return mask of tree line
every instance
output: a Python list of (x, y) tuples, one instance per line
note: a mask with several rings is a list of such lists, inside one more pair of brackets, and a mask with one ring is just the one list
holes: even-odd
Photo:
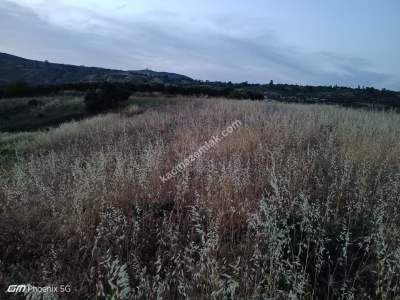
[(19, 81), (0, 87), (0, 98), (26, 97), (50, 95), (59, 93), (67, 90), (71, 91), (88, 92), (92, 93), (97, 90), (116, 91), (120, 92), (122, 90), (132, 93), (137, 92), (159, 92), (171, 95), (202, 95), (214, 97), (223, 97), (241, 99), (261, 100), (265, 97), (262, 92), (231, 86), (215, 86), (208, 84), (194, 83), (196, 84), (181, 84), (159, 83), (142, 83), (98, 82), (87, 82), (66, 84), (50, 85), (29, 85), (25, 82)]
[(215, 82), (195, 80), (188, 83), (155, 83), (151, 82), (139, 83), (117, 82), (87, 82), (52, 85), (29, 85), (22, 81), (0, 86), (0, 98), (25, 97), (32, 97), (56, 94), (65, 91), (74, 91), (88, 94), (87, 98), (92, 102), (98, 101), (103, 106), (112, 105), (103, 103), (109, 97), (120, 100), (122, 94), (131, 94), (137, 92), (159, 92), (168, 95), (203, 96), (259, 100), (266, 98), (279, 101), (303, 103), (317, 103), (336, 104), (346, 106), (364, 106), (378, 108), (391, 108), (400, 109), (400, 92), (370, 87), (359, 87), (355, 88), (334, 86), (306, 86), (290, 84), (275, 84), (272, 80), (266, 84), (251, 84), (247, 82), (238, 83), (226, 82)]

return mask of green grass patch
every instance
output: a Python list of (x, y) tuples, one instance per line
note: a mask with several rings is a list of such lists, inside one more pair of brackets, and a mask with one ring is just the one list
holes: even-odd
[(161, 105), (172, 104), (176, 103), (179, 99), (175, 97), (139, 97), (131, 96), (128, 101), (127, 101), (129, 105), (136, 105), (142, 108), (155, 108), (161, 106)]
[(2, 159), (8, 159), (12, 157), (18, 156), (18, 154), (23, 154), (28, 152), (34, 148), (36, 143), (36, 139), (41, 132), (30, 132), (10, 133), (6, 132), (4, 133), (0, 133), (0, 154)]
[(12, 132), (19, 131), (29, 131), (41, 129), (50, 126), (54, 126), (70, 120), (82, 118), (85, 114), (85, 108), (82, 97), (76, 96), (56, 96), (52, 97), (24, 98), (4, 99), (0, 99), (0, 131), (8, 131)]

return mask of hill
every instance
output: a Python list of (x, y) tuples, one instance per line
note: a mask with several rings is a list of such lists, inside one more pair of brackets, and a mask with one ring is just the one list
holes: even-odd
[(400, 92), (361, 86), (356, 88), (333, 85), (329, 86), (316, 86), (279, 83), (275, 85), (271, 79), (270, 84), (251, 83), (245, 82), (239, 83), (195, 80), (183, 75), (173, 73), (148, 70), (125, 71), (101, 68), (60, 64), (30, 60), (0, 52), (0, 98), (50, 96), (65, 90), (73, 90), (84, 92), (97, 88), (105, 82), (127, 89), (132, 93), (137, 92), (153, 92), (176, 95), (205, 95), (213, 97), (225, 97), (230, 98), (260, 100), (264, 99), (286, 102), (306, 103), (311, 104), (319, 103), (371, 109), (393, 109), (400, 111)]
[(150, 82), (170, 82), (193, 81), (190, 77), (178, 74), (165, 72), (159, 72), (148, 70), (125, 71), (101, 68), (52, 63), (45, 61), (39, 61), (27, 59), (4, 53), (0, 53), (0, 85), (8, 84), (17, 81), (23, 81), (31, 85), (39, 85), (62, 84), (88, 82), (100, 82), (104, 81), (119, 82), (133, 82), (137, 83)]

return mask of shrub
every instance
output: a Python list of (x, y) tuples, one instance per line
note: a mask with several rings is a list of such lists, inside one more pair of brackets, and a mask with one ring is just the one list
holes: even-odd
[(18, 97), (27, 96), (30, 94), (31, 90), (31, 88), (26, 82), (22, 81), (17, 81), (7, 85), (5, 88), (4, 93), (6, 97)]
[(106, 84), (101, 88), (94, 91), (90, 91), (86, 93), (84, 101), (87, 113), (97, 113), (107, 111), (115, 108), (119, 106), (121, 102), (122, 102), (128, 99), (130, 95), (130, 91), (129, 90), (119, 86), (111, 84)]
[(42, 104), (41, 103), (39, 100), (35, 99), (32, 99), (28, 101), (28, 105), (31, 107), (36, 107)]
[(236, 89), (232, 91), (227, 95), (229, 98), (236, 99), (243, 99), (260, 100), (264, 99), (264, 95), (261, 93), (249, 90), (243, 89)]

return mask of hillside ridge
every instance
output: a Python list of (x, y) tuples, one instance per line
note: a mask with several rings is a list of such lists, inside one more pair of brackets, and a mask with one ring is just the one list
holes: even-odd
[(47, 60), (43, 61), (32, 60), (9, 54), (0, 52), (0, 85), (8, 84), (17, 81), (23, 81), (32, 85), (39, 85), (60, 84), (86, 82), (100, 82), (104, 81), (115, 82), (130, 82), (141, 83), (154, 81), (164, 83), (169, 82), (192, 81), (190, 77), (179, 74), (167, 72), (159, 72), (151, 70), (123, 70), (65, 64), (48, 62)]

